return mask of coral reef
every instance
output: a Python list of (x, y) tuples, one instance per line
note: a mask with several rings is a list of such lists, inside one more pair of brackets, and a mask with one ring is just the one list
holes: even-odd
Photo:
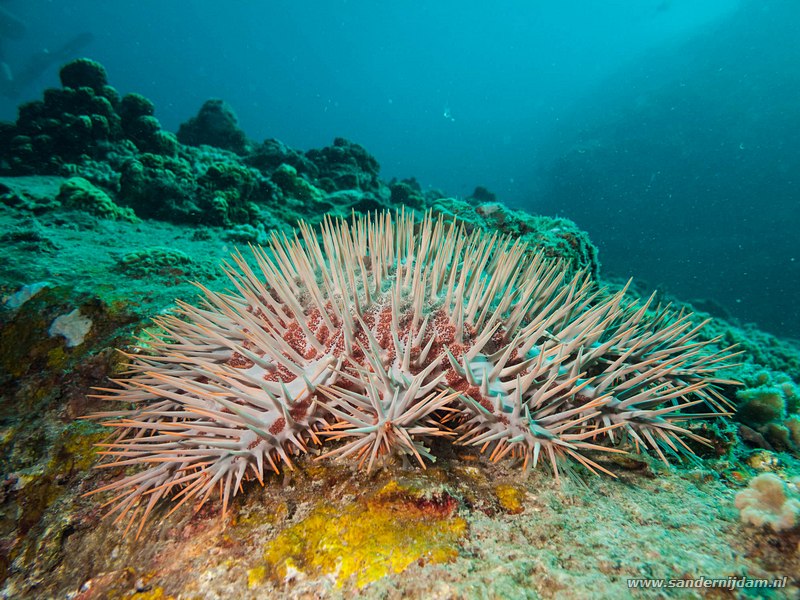
[(319, 149), (310, 150), (305, 154), (316, 166), (318, 170), (318, 186), (329, 192), (346, 189), (358, 189), (366, 192), (379, 193), (383, 186), (379, 178), (380, 167), (376, 159), (369, 154), (362, 146), (342, 138), (335, 138), (332, 145)]
[[(230, 106), (220, 100), (208, 100), (197, 115), (181, 126), (177, 137), (161, 128), (151, 101), (137, 93), (120, 94), (108, 84), (104, 67), (87, 59), (78, 59), (62, 67), (62, 89), (46, 90), (43, 100), (21, 105), (17, 122), (0, 124), (0, 174), (23, 175), (58, 175), (69, 178), (79, 177), (86, 181), (80, 201), (66, 203), (64, 207), (76, 207), (105, 218), (140, 218), (225, 227), (265, 221), (279, 229), (287, 229), (302, 218), (317, 223), (325, 211), (345, 216), (351, 212), (388, 208), (391, 190), (378, 178), (379, 164), (361, 146), (338, 137), (331, 146), (301, 154), (272, 139), (253, 145), (245, 137)], [(42, 205), (18, 194), (4, 193), (1, 201), (8, 206), (37, 213), (60, 208), (60, 204)], [(417, 195), (405, 198), (413, 205), (422, 208)], [(285, 210), (269, 211), (270, 207), (281, 204)]]
[(74, 177), (67, 180), (61, 185), (57, 200), (66, 208), (72, 208), (84, 211), (99, 217), (115, 220), (125, 220), (133, 222), (140, 222), (131, 208), (117, 206), (108, 194), (85, 179), (80, 177)]
[(181, 143), (194, 146), (207, 145), (227, 150), (239, 154), (245, 154), (250, 146), (243, 131), (239, 128), (237, 116), (231, 106), (221, 99), (208, 99), (201, 107), (197, 115), (180, 125), (177, 137)]
[(791, 529), (800, 524), (800, 499), (789, 494), (786, 483), (774, 474), (766, 473), (753, 478), (747, 488), (736, 495), (735, 504), (740, 511), (741, 522), (759, 527), (770, 527), (775, 533)]
[(404, 180), (391, 182), (389, 186), (390, 192), (390, 201), (393, 206), (407, 206), (417, 209), (423, 209), (425, 206), (425, 199), (420, 186), (418, 182), (412, 178)]
[[(142, 217), (225, 226), (234, 223), (253, 223), (258, 213), (255, 203), (269, 202), (273, 195), (266, 178), (246, 166), (232, 153), (214, 149), (201, 150), (181, 145), (173, 134), (163, 130), (154, 113), (153, 103), (134, 92), (123, 97), (107, 83), (104, 68), (91, 60), (79, 59), (62, 68), (62, 90), (46, 90), (43, 100), (21, 105), (17, 122), (0, 127), (0, 158), (5, 173), (16, 175), (43, 174), (80, 177), (98, 189), (85, 191), (78, 202), (67, 202), (65, 206), (87, 207), (86, 199), (94, 213), (107, 218), (132, 218), (131, 210)], [(3, 201), (12, 206), (41, 212), (39, 205), (31, 206), (18, 196), (7, 196)], [(110, 209), (116, 204), (129, 210)], [(69, 185), (76, 188), (77, 179)]]
[(272, 172), (284, 163), (293, 167), (297, 172), (313, 179), (319, 175), (319, 170), (315, 164), (301, 152), (288, 147), (280, 141), (275, 139), (267, 139), (262, 143), (253, 146), (250, 151), (243, 159), (246, 164), (266, 172)]
[(468, 199), (469, 200), (476, 204), (493, 204), (497, 202), (497, 198), (495, 194), (482, 186), (476, 186), (476, 187)]
[(735, 394), (738, 401), (736, 419), (742, 423), (741, 427), (750, 429), (745, 434), (746, 438), (767, 449), (800, 453), (800, 389), (786, 374), (773, 372), (762, 368), (756, 368), (751, 365), (749, 369), (742, 369), (740, 377), (746, 386)]
[(324, 192), (317, 188), (299, 175), (294, 167), (288, 164), (280, 164), (273, 172), (271, 176), (272, 181), (278, 186), (285, 197), (295, 199), (302, 203), (309, 205), (319, 203), (324, 196)]
[(572, 221), (528, 214), (522, 211), (511, 210), (500, 204), (481, 204), (476, 206), (460, 200), (442, 197), (432, 200), (429, 204), (434, 213), (450, 221), (456, 219), (464, 223), (468, 231), (478, 228), (488, 232), (500, 231), (504, 234), (526, 242), (532, 246), (542, 248), (544, 253), (549, 257), (563, 260), (571, 272), (582, 269), (587, 269), (594, 279), (599, 279), (600, 266), (597, 249), (591, 242), (585, 232), (581, 231)]
[(272, 190), (258, 172), (238, 163), (230, 161), (212, 162), (198, 180), (199, 191), (198, 195), (200, 210), (206, 215), (205, 222), (212, 225), (230, 226), (235, 223), (244, 224), (255, 223), (261, 215), (256, 200), (272, 197)]
[(782, 377), (787, 377), (796, 382), (800, 382), (800, 344), (795, 340), (779, 338), (769, 333), (758, 330), (753, 325), (743, 326), (721, 320), (713, 320), (709, 325), (706, 335), (713, 337), (722, 336), (726, 344), (735, 345), (741, 349), (745, 368), (751, 365), (776, 373), (782, 373)]
[(195, 192), (197, 188), (196, 175), (187, 162), (180, 159), (145, 153), (127, 161), (122, 167), (120, 175), (120, 185), (119, 196), (126, 205), (133, 207), (141, 217), (169, 220), (177, 222), (197, 222), (202, 216), (195, 200)]
[[(629, 300), (636, 288), (600, 280), (596, 249), (575, 223), (508, 210), (480, 187), (463, 203), (409, 179), (381, 182), (377, 161), (358, 145), (339, 138), (327, 149), (302, 152), (270, 139), (235, 152), (209, 145), (188, 146), (160, 128), (152, 102), (137, 93), (117, 94), (99, 64), (82, 59), (62, 69), (62, 89), (47, 91), (41, 101), (22, 106), (16, 123), (0, 123), (0, 460), (0, 597), (97, 598), (242, 597), (567, 597), (587, 588), (600, 597), (626, 597), (628, 577), (780, 577), (800, 571), (799, 530), (743, 525), (730, 499), (759, 473), (779, 476), (788, 501), (797, 495), (797, 383), (800, 379), (800, 350), (796, 343), (718, 319), (699, 327), (709, 316), (671, 298)], [(194, 489), (169, 479), (175, 502), (157, 502), (137, 543), (88, 493), (149, 470), (97, 460), (97, 450), (135, 452), (131, 436), (137, 427), (151, 452), (162, 418), (133, 410), (159, 407), (158, 393), (172, 392), (197, 401), (215, 386), (229, 406), (174, 403), (202, 426), (237, 433), (229, 438), (194, 430), (191, 435), (224, 456), (248, 415), (274, 415), (285, 398), (307, 384), (285, 371), (245, 390), (262, 405), (227, 394), (259, 370), (218, 340), (209, 344), (203, 331), (214, 327), (181, 311), (218, 319), (219, 305), (202, 305), (214, 298), (238, 311), (253, 298), (273, 309), (290, 294), (285, 287), (266, 289), (288, 260), (273, 257), (272, 275), (265, 276), (254, 256), (242, 256), (263, 287), (237, 289), (215, 265), (246, 242), (281, 248), (301, 271), (309, 248), (319, 248), (325, 262), (312, 279), (334, 325), (324, 349), (345, 356), (343, 329), (334, 311), (359, 298), (351, 314), (353, 358), (322, 373), (340, 378), (315, 387), (317, 427), (301, 437), (309, 452), (287, 445), (290, 470), (272, 453), (279, 475), (265, 462), (262, 488), (251, 465), (233, 502), (180, 502)], [(426, 292), (423, 313), (431, 315), (418, 348), (408, 343), (415, 305), (409, 287), (433, 285), (418, 253), (382, 275), (384, 286), (376, 290), (371, 253), (358, 253), (340, 237), (365, 218), (358, 213), (383, 211), (395, 204), (433, 210), (432, 222), (455, 223), (463, 254), (486, 241), (487, 273), (496, 273), (509, 241), (528, 245), (514, 269), (539, 261), (546, 280), (548, 265), (560, 264), (561, 282), (535, 296), (545, 299), (564, 293), (576, 307), (567, 318), (549, 322), (527, 357), (510, 356), (500, 374), (503, 324), (471, 360), (463, 346), (481, 341), (465, 309), (462, 345), (455, 343), (456, 303)], [(540, 444), (538, 469), (521, 470), (529, 440), (505, 436), (505, 421), (517, 420), (515, 393), (537, 364), (523, 366), (538, 350), (544, 372), (521, 396), (529, 411), (528, 430)], [(623, 331), (618, 312), (640, 322), (625, 343), (664, 336), (662, 349), (640, 347), (649, 359), (602, 346)], [(264, 314), (242, 312), (229, 325), (235, 344), (263, 360), (271, 353), (250, 343)], [(725, 377), (745, 383), (739, 392), (702, 365), (703, 356), (736, 343), (741, 353)], [(420, 394), (443, 373), (461, 393), (437, 410), (442, 384), (411, 404), (412, 383), (421, 376)], [(210, 371), (189, 382), (198, 388), (183, 394), (157, 378), (175, 367)], [(298, 218), (340, 233), (311, 244), (291, 242)], [(476, 300), (475, 318), (503, 309), (499, 287)], [(100, 411), (117, 412), (116, 440), (96, 422), (78, 418)], [(129, 382), (108, 395), (135, 402), (110, 404), (92, 393), (111, 379)], [(316, 317), (308, 280), (293, 280), (302, 309)], [(154, 314), (172, 327), (194, 328), (185, 345), (150, 320)], [(628, 400), (652, 391), (652, 401), (626, 413), (607, 394)], [(398, 327), (380, 328), (391, 309), (395, 285), (400, 285)], [(659, 389), (655, 380), (636, 381), (634, 360), (654, 377), (674, 360)], [(616, 476), (587, 479), (585, 467), (568, 450)], [(625, 372), (601, 394), (593, 389), (606, 369)], [(275, 337), (263, 336), (296, 352), (305, 332)], [(580, 408), (570, 426), (547, 439), (562, 412)], [(359, 262), (351, 281), (334, 267), (345, 255)], [(210, 366), (191, 353), (196, 339), (216, 357)], [(470, 446), (480, 422), (499, 438)], [(304, 354), (279, 359), (306, 369), (317, 359)], [(487, 278), (465, 278), (462, 291), (485, 289)], [(427, 230), (418, 221), (404, 229), (417, 244)], [(572, 336), (598, 317), (597, 338)], [(694, 379), (678, 367), (681, 357), (704, 372)], [(426, 359), (439, 365), (426, 375), (418, 360), (432, 339)], [(733, 419), (704, 417), (703, 413), (734, 412), (726, 403), (740, 405)], [(286, 307), (272, 313), (289, 327), (295, 313)], [(115, 218), (118, 210), (134, 210), (145, 222)], [(685, 397), (666, 398), (671, 385), (677, 394), (681, 379), (687, 384)], [(564, 477), (556, 484), (548, 444)], [(208, 497), (224, 497), (224, 475)], [(242, 284), (244, 266), (225, 267)], [(587, 372), (568, 386), (576, 363)], [(321, 335), (321, 321), (310, 320), (304, 325)], [(545, 321), (559, 309), (544, 302)], [(671, 331), (676, 352), (665, 360)], [(126, 434), (123, 419), (140, 421)], [(208, 288), (198, 302), (196, 280)], [(165, 358), (164, 345), (180, 359)], [(377, 362), (370, 335), (381, 350)]]
[(59, 73), (60, 80), (63, 87), (72, 89), (89, 88), (96, 92), (102, 92), (108, 86), (107, 74), (105, 68), (97, 62), (90, 59), (82, 58), (73, 61), (62, 67)]
[[(685, 302), (665, 294), (660, 301), (694, 313), (697, 321), (708, 321), (707, 325), (698, 335), (703, 340), (719, 339), (721, 344), (735, 346), (740, 361), (730, 372), (730, 377), (744, 384), (733, 396), (737, 439), (727, 442), (742, 461), (761, 464), (786, 462), (780, 453), (787, 453), (795, 457), (800, 456), (800, 383), (800, 347), (795, 340), (783, 339), (757, 329), (752, 325), (745, 326), (719, 318), (715, 319), (709, 314), (696, 310), (694, 302)], [(644, 291), (634, 291), (635, 284), (628, 289), (644, 298)], [(618, 283), (611, 287), (619, 290), (624, 284)], [(766, 455), (771, 456), (769, 460), (761, 460)]]
[(22, 213), (27, 213), (38, 215), (52, 211), (60, 207), (60, 203), (56, 198), (64, 179), (60, 177), (38, 176), (19, 176), (15, 177), (0, 177), (0, 204), (18, 210)]
[(118, 270), (132, 277), (148, 277), (167, 274), (174, 275), (190, 274), (194, 276), (201, 274), (203, 269), (198, 269), (195, 261), (184, 252), (174, 248), (164, 247), (153, 247), (129, 253), (120, 258), (117, 266)]

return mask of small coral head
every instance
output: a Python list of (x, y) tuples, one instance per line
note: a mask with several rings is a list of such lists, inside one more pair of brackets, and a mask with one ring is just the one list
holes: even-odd
[(624, 443), (655, 452), (662, 458), (690, 451), (684, 440), (704, 441), (680, 423), (699, 414), (684, 409), (702, 402), (719, 415), (725, 402), (715, 387), (727, 382), (714, 374), (726, 365), (730, 350), (712, 351), (689, 315), (627, 300), (624, 290), (611, 294), (597, 287), (589, 275), (507, 236), (468, 233), (461, 224), (426, 215), (421, 221), (404, 211), (324, 221), (319, 232), (302, 222), (294, 237), (274, 234), (267, 248), (253, 247), (250, 261), (237, 252), (224, 267), (233, 287), (223, 294), (198, 285), (203, 297), (197, 306), (179, 303), (174, 314), (156, 319), (160, 332), (146, 352), (131, 355), (129, 373), (102, 396), (134, 407), (96, 414), (118, 433), (101, 451), (112, 460), (103, 467), (145, 467), (95, 490), (115, 492), (109, 506), (118, 519), (147, 517), (162, 496), (173, 495), (181, 504), (193, 498), (201, 505), (217, 491), (224, 511), (246, 478), (263, 481), (265, 470), (292, 469), (293, 459), (313, 445), (324, 445), (324, 457), (351, 459), (368, 470), (392, 458), (421, 464), (434, 459), (431, 442), (450, 439), (482, 450), (494, 460), (516, 456), (526, 468), (538, 465), (541, 456), (558, 478), (559, 465), (577, 462), (593, 471), (608, 470), (586, 455), (590, 451), (615, 452)]

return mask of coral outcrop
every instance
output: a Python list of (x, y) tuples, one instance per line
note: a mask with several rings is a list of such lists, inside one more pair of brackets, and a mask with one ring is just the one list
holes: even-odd
[(346, 189), (357, 189), (367, 192), (378, 193), (382, 187), (379, 177), (380, 167), (376, 159), (369, 154), (362, 146), (342, 138), (335, 138), (332, 145), (318, 150), (310, 150), (305, 154), (316, 166), (318, 170), (318, 182), (320, 187), (330, 192)]
[(85, 179), (80, 177), (73, 177), (64, 182), (61, 186), (57, 199), (66, 208), (71, 208), (81, 210), (102, 218), (117, 220), (126, 220), (132, 222), (140, 222), (132, 209), (117, 206), (108, 194)]
[[(0, 434), (0, 597), (132, 598), (281, 596), (384, 597), (551, 597), (586, 588), (603, 597), (625, 597), (631, 577), (780, 577), (800, 570), (798, 526), (775, 533), (769, 524), (743, 530), (730, 497), (760, 473), (779, 476), (787, 501), (797, 494), (797, 383), (800, 379), (800, 350), (794, 342), (718, 319), (699, 327), (710, 316), (651, 291), (600, 280), (597, 253), (587, 235), (570, 222), (506, 209), (485, 189), (461, 201), (409, 179), (381, 182), (377, 161), (358, 145), (340, 138), (327, 149), (302, 152), (270, 139), (237, 152), (208, 145), (187, 145), (160, 127), (152, 101), (136, 93), (119, 94), (99, 64), (82, 59), (64, 68), (61, 86), (21, 109), (16, 123), (0, 123)], [(434, 280), (417, 245), (427, 238), (431, 255), (448, 250), (418, 221), (379, 252), (361, 252), (364, 214), (399, 206), (433, 210), (431, 223), (455, 224), (462, 257), (486, 250), (486, 269), (440, 259), (437, 283), (455, 270), (454, 290), (487, 292), (461, 311), (432, 290)], [(196, 485), (166, 476), (175, 502), (156, 502), (138, 542), (119, 539), (126, 525), (100, 519), (114, 495), (84, 495), (134, 476), (150, 477), (155, 463), (136, 466), (149, 453), (175, 470), (180, 452), (209, 458)], [(547, 325), (526, 356), (512, 355), (494, 376), (509, 344), (503, 328), (522, 292), (503, 305), (502, 258), (516, 240), (527, 247), (509, 272), (541, 264), (529, 281), (545, 281), (556, 263), (561, 281), (530, 295)], [(235, 449), (240, 436), (280, 436), (252, 421), (279, 414), (291, 395), (290, 420), (307, 410), (318, 425), (284, 450), (294, 469), (263, 453), (263, 488), (255, 483), (259, 446)], [(350, 358), (321, 372), (339, 379), (314, 388), (315, 409), (294, 400), (307, 381), (284, 369), (306, 369), (323, 357), (309, 354), (315, 336), (325, 353)], [(238, 244), (270, 245), (287, 253), (263, 273), (255, 255), (235, 256), (249, 265), (228, 267), (240, 290), (216, 266)], [(143, 491), (128, 479), (117, 500), (134, 528), (159, 488)], [(725, 378), (743, 381), (740, 393), (714, 373), (713, 348), (734, 345), (742, 352)], [(475, 319), (487, 325), (499, 309), (503, 323), (478, 352), (466, 355), (482, 341)], [(296, 219), (305, 219), (316, 243), (292, 242)], [(133, 402), (109, 403), (93, 395), (112, 378), (124, 382), (107, 395)], [(424, 328), (413, 329), (416, 286), (423, 286)], [(83, 417), (96, 411), (115, 412), (113, 431)], [(394, 252), (394, 262), (377, 279), (371, 258)], [(352, 353), (345, 349), (343, 306), (355, 306), (350, 314)], [(617, 476), (588, 479), (581, 458)], [(187, 498), (223, 472), (202, 508), (200, 494)], [(97, 450), (129, 453), (117, 462), (97, 461)], [(323, 335), (318, 299), (335, 329)], [(459, 394), (439, 407), (443, 385)], [(555, 484), (550, 447), (560, 474), (574, 475)], [(117, 217), (118, 211), (135, 211), (144, 223)], [(180, 416), (153, 413), (169, 401)], [(518, 406), (515, 394), (538, 367)], [(768, 502), (760, 497), (752, 505), (762, 517)], [(178, 367), (182, 389), (166, 381)], [(248, 464), (240, 489), (234, 486), (242, 463)], [(560, 320), (553, 315), (571, 304), (575, 308)], [(198, 302), (195, 280), (208, 287)], [(357, 269), (332, 268), (354, 259)], [(577, 409), (568, 426), (560, 417)], [(454, 339), (461, 318), (462, 344)], [(269, 310), (247, 312), (257, 302)]]
[(239, 127), (238, 119), (232, 107), (222, 99), (208, 99), (201, 107), (197, 115), (181, 125), (177, 135), (179, 141), (184, 144), (195, 146), (207, 145), (226, 150), (239, 154), (245, 154), (249, 148), (249, 144), (245, 134)]
[[(47, 89), (42, 100), (21, 105), (16, 123), (0, 123), (0, 174), (21, 175), (57, 175), (68, 178), (79, 177), (97, 189), (83, 198), (107, 196), (108, 201), (90, 203), (96, 210), (89, 211), (102, 218), (133, 218), (131, 213), (103, 209), (115, 205), (132, 211), (140, 218), (227, 227), (264, 221), (286, 230), (300, 218), (318, 222), (322, 213), (333, 211), (342, 216), (356, 211), (388, 209), (391, 192), (379, 178), (379, 163), (359, 145), (337, 137), (331, 146), (301, 154), (272, 139), (256, 145), (248, 141), (231, 107), (222, 100), (207, 100), (197, 115), (181, 126), (177, 137), (161, 127), (152, 102), (135, 92), (123, 96), (108, 84), (105, 68), (91, 60), (79, 59), (65, 65), (61, 72), (62, 89)], [(59, 209), (60, 205), (31, 205), (12, 196), (2, 201), (16, 208), (42, 211)], [(68, 202), (64, 206), (85, 209), (87, 203)], [(408, 196), (409, 203), (423, 208), (416, 197)], [(280, 204), (284, 211), (269, 211)]]
[(747, 488), (736, 495), (735, 504), (740, 511), (741, 522), (759, 527), (767, 527), (776, 532), (786, 531), (800, 524), (800, 499), (792, 495), (788, 491), (786, 483), (777, 476), (771, 473), (766, 473), (753, 478)]
[(749, 430), (745, 434), (750, 441), (763, 440), (761, 446), (771, 450), (786, 451), (800, 454), (800, 388), (785, 374), (751, 366), (743, 371), (741, 377), (746, 386), (737, 392), (736, 397), (738, 401), (736, 419), (741, 423), (741, 427)]
[(599, 279), (600, 266), (597, 249), (586, 234), (570, 220), (530, 214), (523, 211), (511, 210), (498, 203), (476, 205), (460, 200), (443, 197), (427, 201), (432, 211), (450, 221), (457, 219), (465, 224), (468, 231), (478, 229), (488, 232), (499, 231), (516, 239), (522, 240), (534, 247), (541, 248), (548, 257), (562, 259), (569, 270), (574, 271), (582, 269), (588, 270), (594, 279)]

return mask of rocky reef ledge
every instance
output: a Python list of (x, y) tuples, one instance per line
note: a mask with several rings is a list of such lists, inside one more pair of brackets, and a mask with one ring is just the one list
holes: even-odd
[[(469, 447), (443, 446), (427, 469), (397, 463), (366, 472), (346, 463), (318, 460), (314, 451), (296, 460), (295, 469), (245, 484), (223, 517), (220, 502), (210, 501), (198, 512), (191, 506), (158, 505), (139, 538), (103, 516), (102, 499), (84, 494), (125, 474), (125, 468), (97, 469), (97, 444), (108, 438), (106, 428), (80, 418), (109, 406), (91, 393), (125, 371), (123, 351), (144, 347), (159, 334), (150, 319), (171, 312), (176, 300), (197, 301), (196, 281), (218, 292), (231, 285), (218, 265), (237, 247), (267, 243), (273, 234), (290, 233), (300, 219), (316, 225), (326, 218), (385, 210), (427, 211), (462, 222), (466, 229), (506, 234), (529, 243), (572, 273), (582, 270), (612, 293), (621, 283), (604, 281), (597, 252), (586, 234), (569, 221), (508, 210), (481, 187), (470, 198), (452, 198), (442, 191), (422, 188), (414, 179), (382, 181), (378, 161), (359, 145), (340, 137), (324, 148), (300, 152), (272, 139), (254, 143), (239, 127), (233, 109), (222, 100), (210, 100), (174, 134), (161, 129), (153, 103), (136, 93), (117, 93), (100, 64), (82, 58), (61, 68), (61, 89), (47, 90), (42, 99), (20, 106), (17, 122), (0, 124), (0, 384), (0, 598), (353, 598), (539, 598), (630, 597), (628, 579), (787, 579), (788, 587), (760, 593), (770, 598), (797, 595), (800, 569), (800, 385), (800, 349), (796, 341), (776, 338), (747, 325), (715, 319), (702, 334), (721, 347), (738, 344), (740, 365), (726, 376), (743, 384), (719, 390), (732, 408), (730, 418), (693, 420), (687, 427), (711, 443), (691, 446), (696, 455), (668, 466), (627, 446), (628, 452), (595, 458), (615, 476), (598, 477), (581, 470), (558, 486), (546, 468), (525, 473), (511, 460), (494, 463)], [(683, 597), (705, 597), (709, 592), (677, 584)], [(658, 298), (689, 311), (694, 309), (676, 299)], [(695, 310), (691, 320), (700, 323), (709, 316)], [(633, 284), (627, 294), (650, 296)], [(736, 592), (722, 591), (716, 597), (736, 597)]]

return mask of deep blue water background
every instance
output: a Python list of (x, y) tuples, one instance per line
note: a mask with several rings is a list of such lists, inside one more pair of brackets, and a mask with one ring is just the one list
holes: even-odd
[[(380, 161), (384, 178), (414, 176), (423, 184), (463, 197), (477, 185), (486, 186), (511, 207), (571, 217), (600, 245), (604, 275), (635, 278), (688, 299), (711, 299), (707, 306), (783, 335), (800, 338), (800, 197), (797, 174), (800, 170), (800, 3), (796, 0), (565, 0), (545, 3), (532, 0), (464, 1), (377, 2), (366, 0), (175, 2), (148, 0), (74, 1), (10, 0), (1, 3), (28, 23), (27, 37), (6, 45), (10, 65), (22, 65), (33, 52), (60, 45), (79, 32), (90, 31), (95, 39), (82, 53), (105, 64), (112, 84), (123, 93), (136, 91), (154, 100), (161, 123), (173, 132), (209, 97), (222, 97), (233, 106), (247, 135), (257, 141), (271, 136), (301, 150), (326, 145), (339, 135), (362, 144)], [(0, 119), (14, 119), (18, 102), (36, 98), (58, 82), (55, 66), (17, 100), (0, 99)]]

